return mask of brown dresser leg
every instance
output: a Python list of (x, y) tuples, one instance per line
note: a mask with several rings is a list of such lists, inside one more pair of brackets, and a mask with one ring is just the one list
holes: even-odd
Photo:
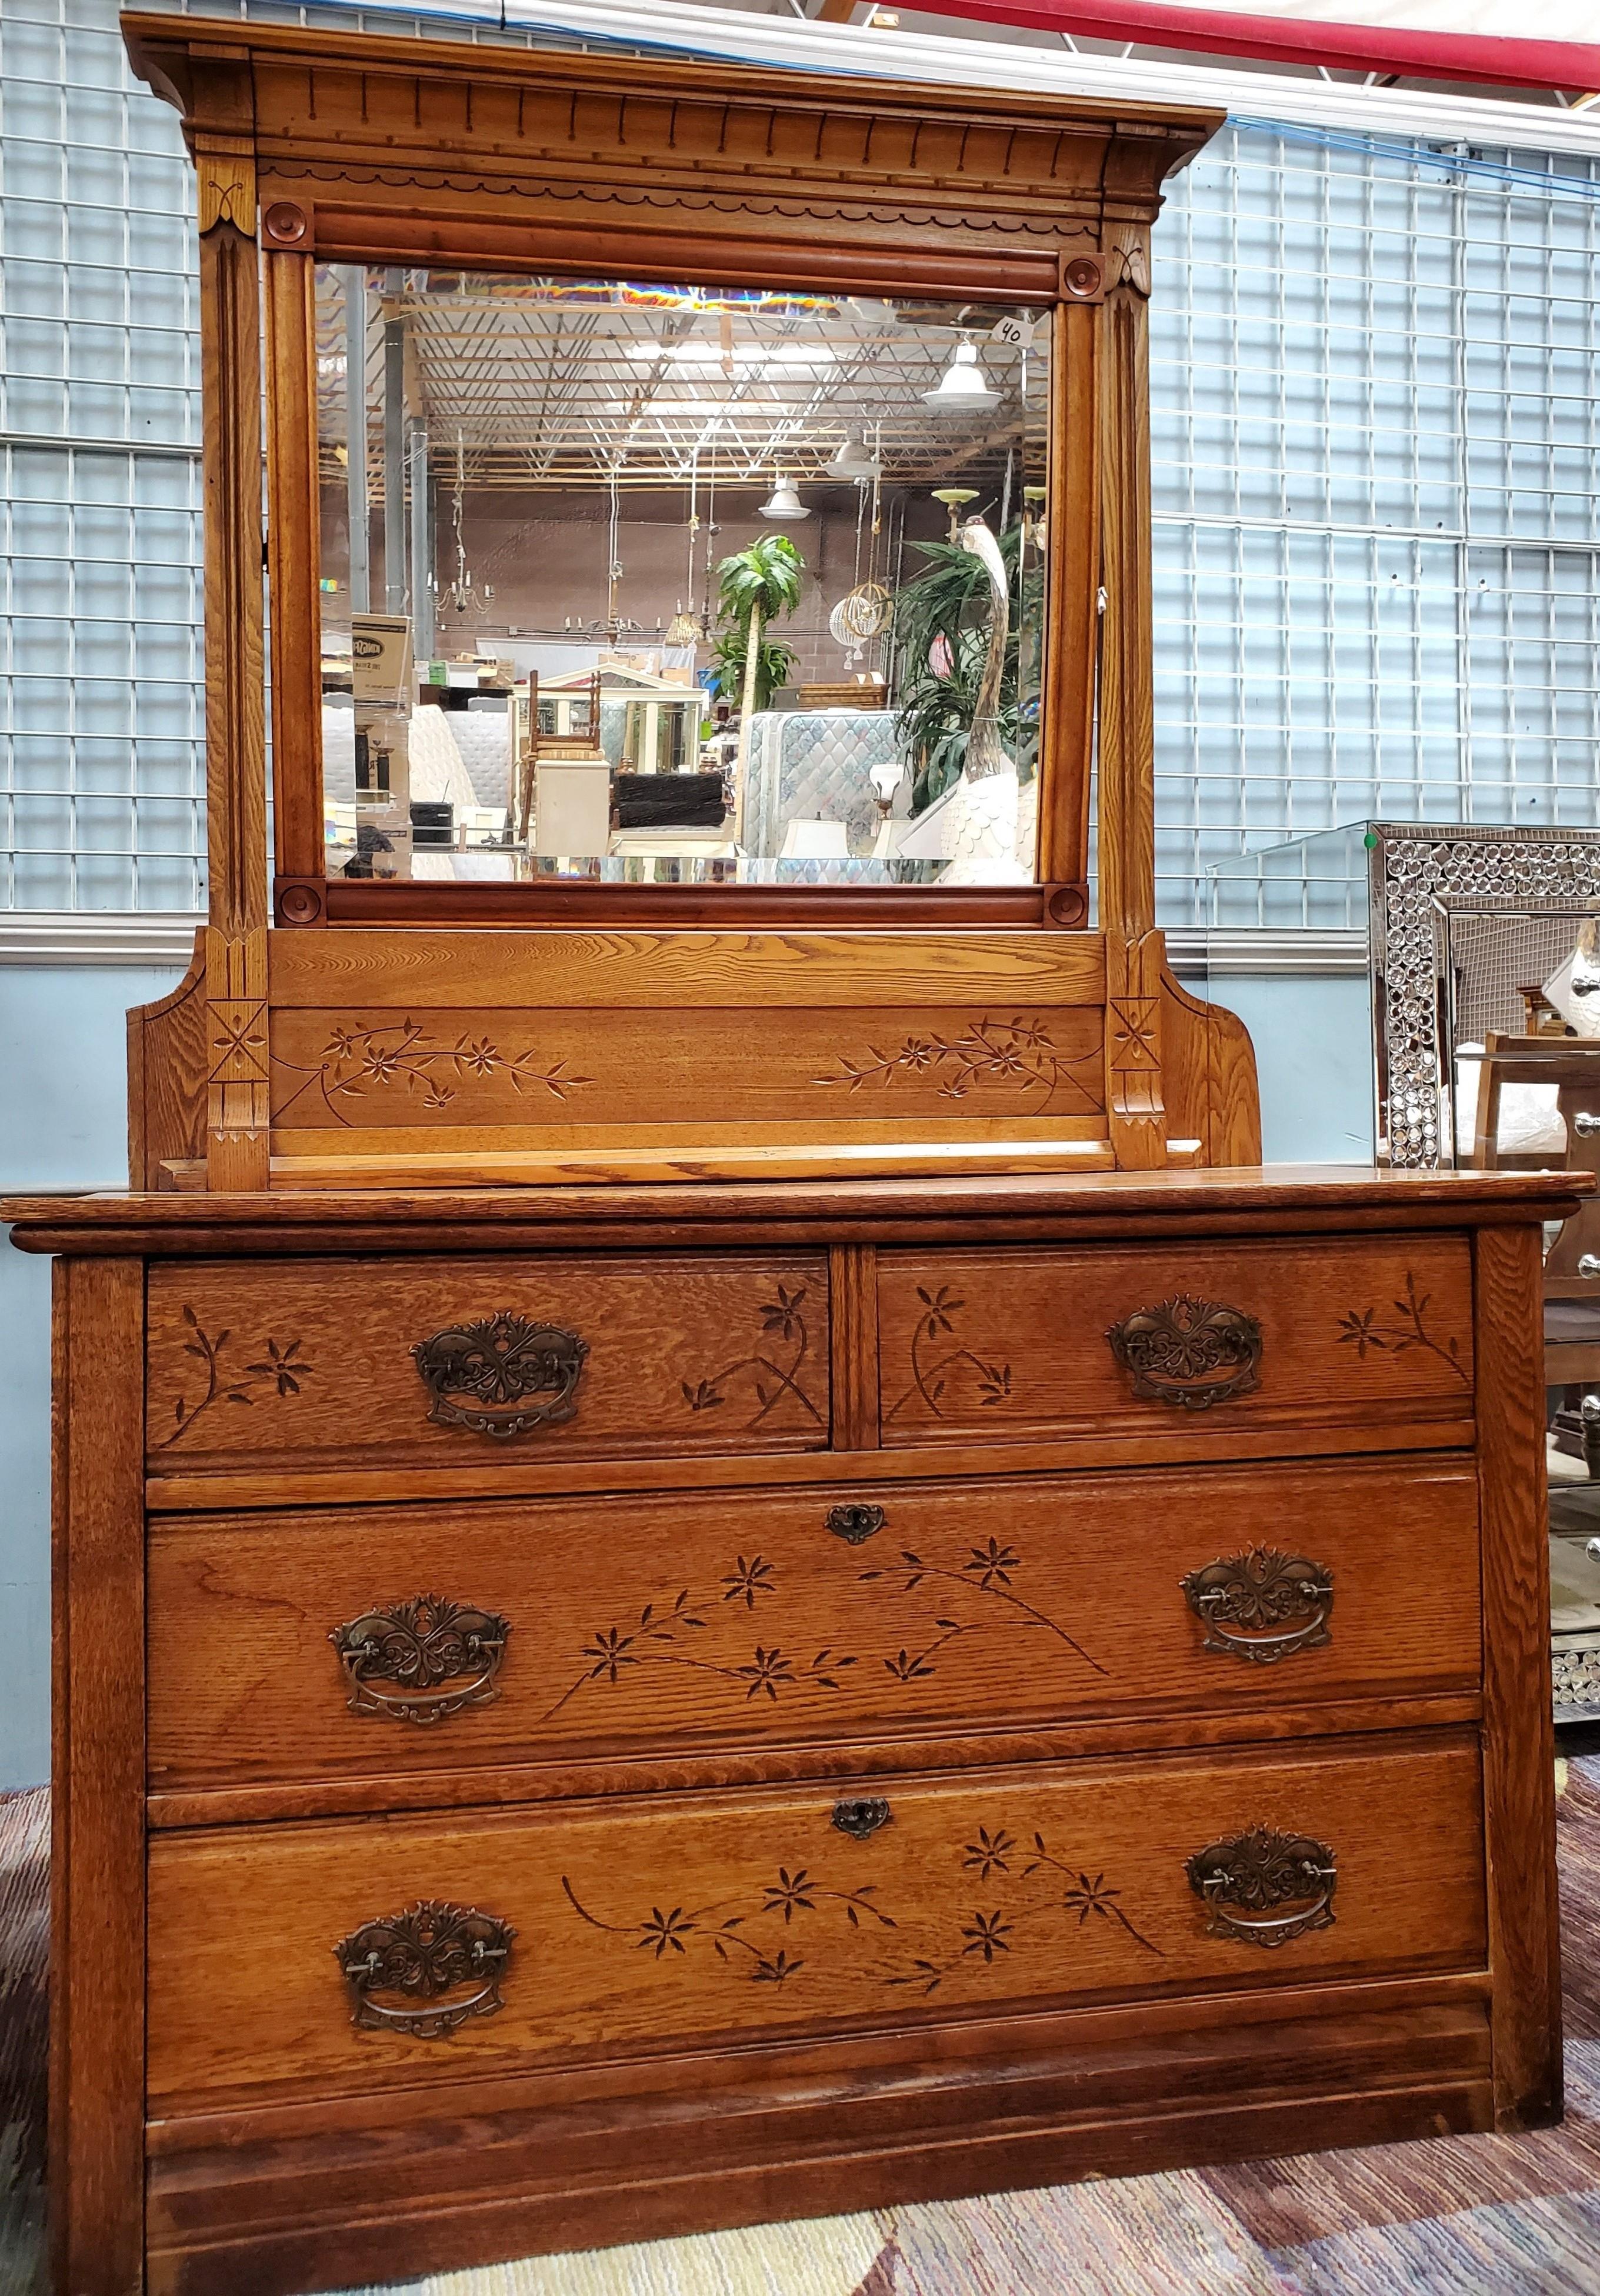
[(144, 1266), (135, 1259), (57, 1260), (54, 1270), (53, 1585), (53, 1775), (49, 2174), (55, 2296), (137, 2296), (144, 2285), (144, 1825), (143, 1420)]
[(1548, 2125), (1562, 2114), (1562, 2062), (1558, 1904), (1552, 1848), (1555, 1824), (1545, 1476), (1540, 1233), (1534, 1227), (1488, 1227), (1475, 1236), (1474, 1306), (1484, 1645), (1484, 1795), (1493, 2007), (1493, 2071), (1497, 2126), (1510, 2128)]

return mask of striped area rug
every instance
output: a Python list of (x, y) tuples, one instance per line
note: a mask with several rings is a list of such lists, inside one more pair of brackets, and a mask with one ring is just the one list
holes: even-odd
[[(1568, 2119), (1560, 2129), (1522, 2136), (1450, 2138), (926, 2205), (528, 2261), (347, 2293), (350, 2296), (1600, 2296), (1600, 1752), (1575, 1758), (1559, 1808), (1566, 1991)], [(0, 2290), (45, 2296), (39, 2247), (42, 2205), (44, 1796), (0, 1798)]]

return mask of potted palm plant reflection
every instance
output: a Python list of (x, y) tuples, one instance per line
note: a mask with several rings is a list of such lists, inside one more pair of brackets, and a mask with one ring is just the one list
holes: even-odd
[(723, 559), (718, 567), (718, 624), (713, 636), (711, 690), (718, 700), (739, 702), (740, 720), (735, 767), (735, 838), (742, 834), (751, 718), (790, 680), (799, 658), (792, 650), (768, 635), (773, 623), (792, 613), (800, 600), (805, 569), (800, 552), (788, 536), (763, 535), (743, 550)]

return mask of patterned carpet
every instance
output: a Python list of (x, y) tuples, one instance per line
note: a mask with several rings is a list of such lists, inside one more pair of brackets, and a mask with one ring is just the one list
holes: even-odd
[[(1568, 1734), (1571, 1769), (1559, 1806), (1565, 1970), (1568, 2120), (1559, 2130), (1520, 2137), (1454, 2138), (1005, 2195), (547, 2259), (407, 2284), (403, 2296), (1600, 2296), (1600, 1733)], [(0, 2288), (8, 2296), (41, 2296), (45, 1815), (42, 1793), (0, 1798)], [(349, 2296), (402, 2296), (401, 2291), (361, 2291)]]

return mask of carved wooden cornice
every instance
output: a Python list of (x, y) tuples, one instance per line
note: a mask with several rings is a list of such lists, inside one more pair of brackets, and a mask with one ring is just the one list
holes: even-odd
[(978, 291), (1047, 300), (1061, 293), (1063, 264), (1154, 217), (1161, 184), (1221, 123), (1216, 112), (1160, 113), (1076, 100), (967, 91), (733, 65), (496, 48), (254, 24), (219, 28), (206, 19), (128, 15), (122, 21), (136, 70), (182, 111), (192, 149), (238, 148), (245, 70), (262, 206), (288, 201), (309, 221), (309, 250), (329, 258), (527, 261), (529, 228), (551, 267), (581, 268), (600, 259), (608, 242), (648, 246), (668, 268), (699, 267), (722, 253), (741, 275), (755, 266), (781, 285), (808, 271), (814, 283)]

